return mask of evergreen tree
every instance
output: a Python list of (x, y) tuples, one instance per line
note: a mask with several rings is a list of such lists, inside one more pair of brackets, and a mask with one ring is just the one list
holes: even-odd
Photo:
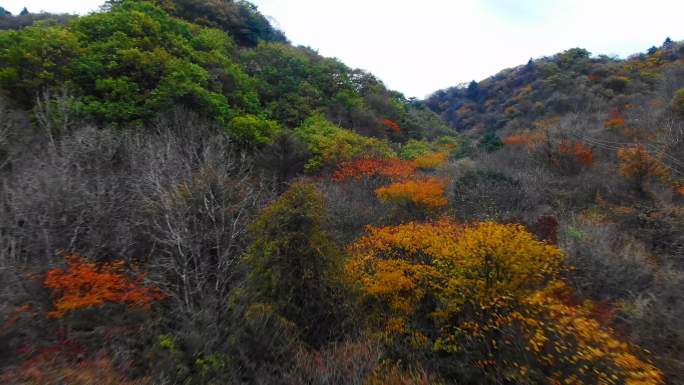
[(333, 277), (340, 277), (341, 260), (340, 254), (330, 237), (324, 229), (325, 211), (323, 198), (311, 184), (296, 183), (277, 200), (267, 207), (251, 228), (253, 241), (244, 260), (249, 268), (247, 284), (248, 301), (271, 305), (276, 313), (298, 326), (305, 340), (310, 344), (317, 345), (330, 339), (333, 329), (341, 317), (340, 290)]

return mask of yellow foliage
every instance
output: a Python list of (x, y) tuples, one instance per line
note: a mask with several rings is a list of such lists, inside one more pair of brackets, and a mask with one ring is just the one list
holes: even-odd
[(416, 168), (421, 169), (433, 169), (438, 167), (446, 163), (448, 158), (447, 154), (443, 152), (432, 152), (420, 156), (413, 161)]
[(435, 222), (421, 223), (414, 222), (392, 227), (368, 227), (367, 234), (349, 247), (352, 257), (345, 266), (349, 276), (357, 282), (368, 303), (376, 306), (386, 339), (391, 344), (404, 344), (404, 348), (425, 349), (444, 355), (454, 355), (453, 360), (466, 364), (480, 373), (483, 378), (490, 376), (500, 381), (503, 375), (507, 383), (618, 384), (663, 384), (662, 373), (651, 364), (639, 358), (632, 346), (615, 338), (611, 331), (592, 318), (590, 307), (570, 305), (571, 292), (558, 277), (563, 270), (564, 256), (557, 247), (536, 240), (523, 226), (485, 222), (463, 227), (446, 218)]

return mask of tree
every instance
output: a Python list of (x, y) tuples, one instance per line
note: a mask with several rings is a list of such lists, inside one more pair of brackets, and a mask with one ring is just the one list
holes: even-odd
[(273, 307), (274, 312), (297, 325), (306, 341), (312, 344), (319, 344), (332, 339), (337, 331), (333, 330), (343, 315), (340, 297), (340, 286), (336, 283), (341, 267), (341, 254), (324, 228), (326, 214), (324, 200), (312, 184), (295, 183), (278, 199), (266, 208), (250, 229), (253, 240), (243, 260), (249, 269), (247, 281), (248, 300), (255, 303), (263, 303)]
[(472, 100), (477, 102), (480, 95), (480, 88), (479, 83), (473, 80), (468, 84), (466, 91), (466, 96)]
[(144, 285), (144, 275), (130, 276), (126, 269), (124, 261), (117, 261), (99, 264), (93, 263), (78, 255), (66, 255), (67, 269), (52, 269), (46, 274), (43, 282), (45, 287), (52, 290), (55, 295), (55, 309), (49, 313), (49, 317), (62, 318), (68, 312), (109, 303), (116, 303), (125, 304), (130, 307), (149, 308), (153, 302), (165, 297), (156, 287)]
[(487, 152), (493, 152), (503, 147), (503, 143), (499, 137), (493, 132), (489, 132), (482, 137), (477, 146)]
[(378, 188), (375, 193), (381, 201), (391, 203), (397, 204), (401, 206), (411, 205), (429, 211), (433, 211), (448, 205), (448, 201), (444, 195), (444, 183), (435, 178), (427, 178), (420, 180), (411, 180), (403, 182), (397, 182), (385, 187)]
[(393, 180), (403, 180), (415, 174), (416, 166), (413, 161), (402, 160), (394, 158), (384, 159), (364, 158), (349, 162), (343, 162), (339, 164), (337, 169), (333, 174), (333, 180), (340, 182), (350, 178), (356, 179), (367, 178), (377, 176), (381, 176)]
[(464, 227), (444, 219), (431, 223), (410, 223), (389, 227), (369, 227), (368, 233), (351, 246), (352, 257), (346, 265), (347, 271), (357, 282), (373, 319), (378, 319), (380, 331), (393, 358), (404, 361), (422, 358), (423, 364), (437, 371), (445, 378), (457, 378), (465, 383), (564, 383), (568, 384), (619, 383), (664, 384), (662, 373), (648, 362), (639, 358), (640, 350), (615, 338), (611, 331), (592, 319), (588, 307), (569, 305), (566, 299), (573, 295), (559, 277), (563, 271), (564, 256), (558, 248), (537, 240), (521, 226), (484, 222)]
[(676, 91), (671, 103), (673, 111), (679, 116), (679, 117), (684, 118), (684, 88), (681, 88)]
[(25, 6), (19, 14), (21, 16), (28, 16), (30, 13), (26, 7)]
[(656, 180), (667, 181), (671, 174), (670, 169), (663, 164), (659, 156), (654, 156), (641, 144), (635, 144), (620, 148), (617, 153), (618, 158), (620, 161), (620, 173), (626, 178), (632, 182), (635, 189), (639, 194), (644, 195), (646, 184), (651, 181)]

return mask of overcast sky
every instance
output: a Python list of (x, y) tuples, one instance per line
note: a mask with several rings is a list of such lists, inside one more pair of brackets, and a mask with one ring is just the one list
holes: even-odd
[[(436, 90), (472, 80), (481, 80), (505, 68), (525, 63), (529, 58), (549, 55), (573, 47), (583, 47), (595, 54), (626, 56), (660, 44), (668, 36), (676, 40), (684, 40), (684, 1), (680, 0), (406, 0), (254, 0), (263, 14), (272, 18), (294, 44), (310, 46), (326, 56), (337, 57), (349, 66), (370, 70), (391, 88), (402, 92), (407, 96), (423, 97)], [(97, 9), (103, 0), (0, 0), (1, 5), (16, 15), (24, 5), (31, 11), (86, 13)]]

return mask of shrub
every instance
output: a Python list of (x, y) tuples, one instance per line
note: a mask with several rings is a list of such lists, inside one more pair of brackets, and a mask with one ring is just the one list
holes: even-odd
[(620, 173), (629, 180), (631, 180), (637, 192), (644, 193), (646, 183), (653, 180), (667, 181), (671, 174), (670, 169), (662, 163), (660, 157), (651, 155), (644, 145), (639, 144), (635, 144), (620, 148), (617, 153), (618, 158), (620, 161)]
[(422, 155), (416, 158), (413, 162), (416, 168), (426, 170), (433, 169), (439, 167), (447, 162), (448, 155), (443, 152), (431, 152)]
[(421, 208), (431, 211), (441, 208), (447, 205), (448, 201), (444, 195), (444, 183), (435, 178), (429, 178), (421, 180), (414, 180), (403, 182), (397, 182), (385, 187), (378, 188), (375, 193), (382, 202), (390, 202), (402, 205), (408, 204), (412, 204)]
[(46, 274), (44, 280), (44, 286), (54, 291), (56, 298), (55, 309), (49, 313), (49, 317), (61, 318), (68, 312), (109, 303), (118, 303), (125, 304), (130, 307), (149, 308), (153, 302), (163, 299), (164, 295), (154, 287), (144, 285), (142, 274), (130, 278), (126, 273), (124, 261), (109, 262), (98, 265), (76, 255), (66, 255), (68, 270), (52, 269)]
[(523, 209), (522, 205), (525, 198), (524, 189), (519, 181), (499, 172), (479, 171), (468, 171), (454, 183), (454, 207), (457, 215), (463, 220), (484, 219), (509, 219), (518, 215)]
[(490, 132), (483, 136), (479, 142), (477, 146), (487, 152), (493, 152), (499, 149), (504, 145), (500, 138), (494, 133)]
[(363, 136), (352, 131), (341, 128), (334, 125), (321, 116), (316, 115), (309, 118), (299, 127), (295, 130), (295, 134), (306, 144), (312, 156), (305, 166), (305, 170), (310, 172), (318, 170), (324, 167), (332, 167), (340, 162), (353, 160), (366, 157), (375, 158), (390, 158), (396, 156), (390, 146), (389, 142)]
[(558, 144), (557, 148), (551, 159), (553, 165), (561, 174), (570, 175), (579, 173), (582, 169), (587, 168), (592, 166), (594, 162), (593, 150), (585, 145), (580, 141), (575, 141), (565, 140)]
[(380, 176), (388, 178), (391, 180), (405, 179), (411, 176), (415, 173), (415, 163), (410, 161), (401, 160), (396, 158), (382, 159), (365, 158), (349, 162), (343, 162), (339, 164), (337, 169), (333, 174), (333, 180), (340, 182), (348, 178), (361, 179), (376, 176)]

